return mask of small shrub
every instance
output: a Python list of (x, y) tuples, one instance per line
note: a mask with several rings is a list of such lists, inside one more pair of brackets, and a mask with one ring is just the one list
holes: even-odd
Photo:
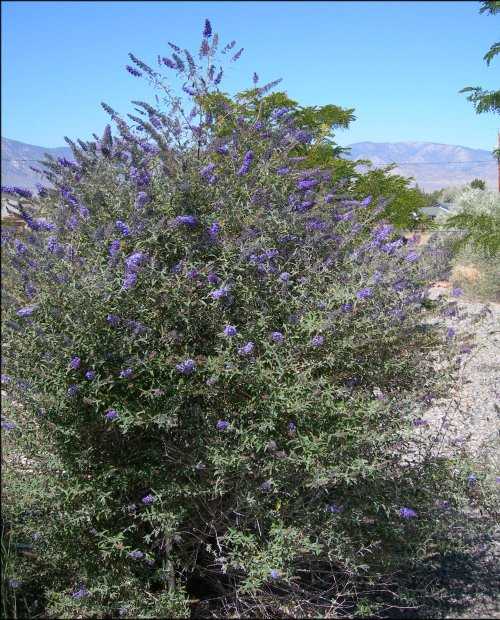
[[(17, 304), (7, 305), (3, 314), (2, 382), (24, 411), (18, 439), (29, 453), (42, 445), (50, 463), (44, 488), (28, 493), (36, 508), (20, 531), (28, 532), (35, 519), (45, 526), (37, 549), (39, 580), (43, 582), (47, 613), (60, 617), (142, 616), (189, 616), (189, 597), (215, 599), (213, 612), (313, 615), (343, 608), (359, 582), (369, 588), (397, 570), (420, 565), (442, 520), (435, 498), (454, 500), (462, 475), (452, 471), (453, 461), (425, 456), (413, 433), (415, 405), (441, 390), (429, 352), (447, 351), (438, 327), (424, 326), (426, 284), (437, 270), (438, 256), (422, 258), (421, 252), (394, 235), (392, 225), (375, 221), (386, 205), (383, 199), (373, 207), (371, 197), (352, 197), (323, 170), (304, 170), (290, 151), (311, 139), (309, 132), (278, 107), (265, 121), (234, 118), (231, 134), (220, 136), (216, 128), (229, 111), (223, 105), (206, 114), (199, 102), (217, 89), (223, 72), (213, 64), (218, 40), (207, 21), (200, 51), (204, 75), (191, 55), (172, 44), (173, 54), (158, 61), (183, 79), (183, 98), (177, 97), (161, 74), (131, 55), (130, 74), (147, 76), (160, 95), (158, 107), (139, 101), (129, 124), (106, 104), (117, 131), (106, 128), (102, 137), (72, 145), (76, 161), (46, 161), (53, 189), (42, 191), (19, 210), (29, 230), (24, 238), (6, 233), (3, 239), (4, 262)], [(373, 609), (362, 599), (360, 614)], [(239, 57), (230, 43), (222, 51)], [(22, 189), (7, 189), (23, 198)], [(262, 97), (273, 84), (257, 91)]]

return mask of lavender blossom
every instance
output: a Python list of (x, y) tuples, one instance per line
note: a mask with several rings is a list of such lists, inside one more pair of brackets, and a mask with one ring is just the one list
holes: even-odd
[(176, 370), (182, 374), (187, 375), (189, 375), (193, 373), (196, 369), (196, 365), (195, 361), (191, 359), (188, 359), (176, 365)]
[(324, 343), (324, 337), (321, 335), (317, 335), (311, 340), (310, 345), (316, 348), (317, 348), (323, 345)]
[(105, 416), (106, 420), (111, 421), (117, 419), (119, 416), (118, 412), (114, 409), (109, 409), (105, 414)]
[(204, 38), (208, 38), (211, 37), (212, 33), (212, 27), (210, 21), (207, 19), (205, 19), (205, 23), (203, 32), (203, 36)]
[(128, 226), (123, 222), (120, 220), (115, 221), (115, 226), (123, 236), (129, 236), (130, 234), (130, 230)]
[(253, 342), (249, 341), (244, 345), (242, 347), (238, 348), (238, 354), (242, 356), (246, 356), (250, 355), (253, 351), (255, 346)]
[(85, 586), (81, 586), (80, 588), (72, 593), (72, 598), (75, 599), (81, 599), (90, 596), (90, 592), (87, 590)]
[(309, 190), (316, 186), (319, 182), (315, 179), (305, 179), (298, 181), (297, 186), (299, 190)]
[(137, 77), (141, 77), (142, 75), (142, 73), (133, 67), (129, 65), (126, 65), (126, 68), (129, 73), (133, 76)]
[(291, 276), (290, 273), (286, 272), (282, 272), (279, 276), (278, 278), (281, 282), (285, 283), (289, 282)]
[(283, 343), (284, 339), (284, 336), (281, 332), (277, 331), (276, 331), (271, 333), (271, 337), (272, 341), (279, 344)]
[(217, 222), (213, 222), (210, 226), (208, 230), (208, 233), (211, 239), (215, 240), (216, 239), (219, 232), (220, 232), (221, 228), (220, 224)]
[(147, 261), (148, 257), (145, 253), (138, 251), (128, 256), (125, 261), (126, 270), (133, 273), (137, 272), (143, 265)]
[(73, 384), (68, 387), (67, 394), (70, 397), (75, 397), (79, 390), (79, 386), (75, 384)]
[(238, 176), (242, 176), (246, 175), (249, 171), (250, 170), (250, 166), (254, 158), (254, 155), (252, 151), (247, 151), (244, 156), (242, 165), (241, 166), (238, 172)]
[(366, 288), (361, 289), (356, 293), (356, 297), (361, 300), (361, 299), (365, 299), (371, 297), (373, 294), (373, 289), (372, 289), (368, 287), (364, 287)]
[(92, 370), (90, 370), (85, 373), (85, 378), (90, 381), (94, 380), (96, 377), (96, 372)]
[(142, 209), (150, 200), (150, 199), (147, 193), (143, 191), (139, 191), (137, 194), (135, 201), (135, 207), (138, 209)]
[(32, 306), (27, 306), (20, 309), (15, 313), (20, 317), (30, 317), (37, 308), (36, 304)]
[(237, 333), (237, 328), (231, 325), (227, 325), (223, 330), (225, 335), (229, 337), (235, 336)]
[(136, 284), (137, 282), (138, 277), (136, 273), (132, 272), (126, 272), (125, 275), (123, 282), (123, 289), (128, 290), (132, 289)]
[(191, 215), (180, 215), (175, 218), (174, 222), (179, 225), (185, 225), (189, 227), (194, 227), (198, 224), (198, 220), (195, 216)]
[(153, 495), (149, 494), (144, 497), (141, 500), (144, 505), (150, 505), (154, 503), (155, 499)]
[(121, 243), (119, 239), (114, 239), (110, 244), (108, 251), (109, 256), (113, 258), (117, 256), (118, 252), (120, 251)]
[(118, 316), (112, 314), (108, 314), (106, 320), (112, 327), (116, 327), (119, 325), (120, 319)]
[(75, 356), (73, 358), (72, 356), (70, 363), (70, 367), (72, 370), (76, 370), (80, 367), (81, 361), (81, 360), (79, 357)]
[(227, 297), (229, 291), (228, 287), (222, 287), (220, 288), (215, 290), (210, 293), (210, 295), (214, 300), (218, 300)]
[(134, 551), (128, 553), (128, 557), (133, 558), (131, 559), (137, 560), (141, 559), (144, 557), (144, 553), (138, 550), (134, 550)]
[(401, 518), (408, 520), (417, 517), (417, 513), (412, 509), (407, 507), (403, 507), (399, 510), (399, 514)]
[(222, 431), (223, 431), (227, 430), (230, 425), (230, 424), (228, 421), (224, 420), (219, 420), (216, 425), (217, 430)]

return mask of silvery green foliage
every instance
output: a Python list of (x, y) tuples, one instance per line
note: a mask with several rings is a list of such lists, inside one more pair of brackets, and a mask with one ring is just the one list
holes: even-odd
[(50, 601), (54, 612), (76, 608), (86, 616), (126, 608), (129, 615), (187, 613), (183, 593), (196, 575), (234, 610), (266, 597), (276, 588), (296, 601), (331, 600), (331, 574), (383, 573), (403, 558), (410, 566), (434, 525), (434, 497), (448, 497), (452, 478), (430, 459), (405, 465), (404, 456), (410, 449), (415, 398), (430, 402), (435, 381), (427, 352), (440, 342), (439, 334), (424, 326), (426, 287), (439, 261), (394, 234), (392, 226), (374, 220), (383, 204), (372, 206), (370, 197), (356, 201), (331, 181), (327, 170), (301, 170), (293, 149), (313, 138), (282, 109), (252, 125), (236, 116), (231, 134), (218, 132), (218, 119), (232, 112), (222, 106), (207, 114), (201, 104), (209, 97), (216, 102), (222, 72), (216, 61), (217, 37), (206, 25), (199, 57), (204, 73), (193, 56), (172, 44), (173, 54), (158, 63), (181, 79), (182, 95), (178, 97), (165, 76), (131, 55), (130, 75), (147, 77), (158, 92), (155, 105), (137, 101), (129, 123), (105, 103), (114, 125), (92, 142), (71, 142), (76, 162), (49, 161), (47, 174), (56, 188), (42, 192), (21, 207), (27, 233), (4, 235), (4, 256), (17, 302), (4, 312), (5, 344), (2, 363), (10, 382), (5, 386), (25, 407), (61, 463), (65, 474), (53, 481), (55, 491), (44, 511), (51, 542), (45, 553), (55, 553), (68, 571), (52, 575)]

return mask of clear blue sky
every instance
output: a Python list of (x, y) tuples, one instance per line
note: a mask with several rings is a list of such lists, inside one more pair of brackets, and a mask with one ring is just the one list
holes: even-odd
[(253, 71), (257, 71), (264, 82), (283, 77), (282, 88), (302, 104), (334, 104), (354, 108), (357, 119), (349, 130), (338, 133), (338, 143), (345, 144), (361, 141), (428, 141), (490, 149), (495, 146), (499, 117), (491, 114), (476, 115), (470, 103), (456, 91), (469, 84), (498, 89), (500, 73), (499, 58), (488, 68), (482, 57), (492, 43), (499, 39), (500, 16), (479, 15), (479, 2), (409, 2), (359, 2), (266, 2), (233, 1), (219, 2), (28, 2), (11, 0), (2, 2), (2, 136), (47, 147), (64, 145), (63, 136), (88, 139), (93, 132), (100, 133), (108, 118), (98, 104), (103, 100), (122, 113), (132, 110), (130, 99), (153, 98), (147, 83), (130, 76), (124, 69), (129, 50), (152, 65), (158, 54), (168, 55), (168, 40), (197, 52), (204, 18), (209, 17), (224, 44), (234, 38), (246, 50), (223, 84), (230, 93), (249, 85)]

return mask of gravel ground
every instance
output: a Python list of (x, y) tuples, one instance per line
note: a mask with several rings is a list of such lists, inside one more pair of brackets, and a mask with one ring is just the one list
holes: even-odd
[[(458, 366), (455, 371), (454, 388), (446, 399), (435, 401), (424, 417), (429, 426), (422, 426), (418, 432), (428, 439), (436, 451), (443, 453), (459, 448), (486, 467), (493, 475), (500, 476), (500, 409), (499, 405), (500, 385), (500, 303), (484, 303), (450, 298), (456, 301), (456, 314), (446, 319), (447, 326), (455, 331), (455, 338), (461, 351)], [(500, 599), (498, 595), (500, 579), (500, 532), (488, 532), (481, 527), (482, 517), (481, 512), (470, 510), (471, 523), (475, 521), (481, 534), (471, 542), (470, 553), (464, 556), (459, 554), (442, 569), (449, 607), (438, 617), (463, 619), (468, 618), (500, 618)], [(431, 288), (430, 299), (436, 299), (443, 295), (449, 299), (450, 290), (449, 285)], [(457, 532), (458, 537), (474, 537), (469, 531)]]
[[(459, 297), (456, 301), (457, 314), (446, 319), (447, 326), (455, 332), (454, 338), (459, 343), (460, 353), (459, 362), (454, 383), (454, 389), (448, 398), (435, 402), (425, 417), (438, 434), (440, 447), (461, 447), (470, 454), (485, 460), (500, 473), (499, 444), (500, 432), (500, 304), (463, 301)], [(431, 288), (430, 297), (435, 299), (442, 295), (447, 295), (449, 289), (439, 288)]]

